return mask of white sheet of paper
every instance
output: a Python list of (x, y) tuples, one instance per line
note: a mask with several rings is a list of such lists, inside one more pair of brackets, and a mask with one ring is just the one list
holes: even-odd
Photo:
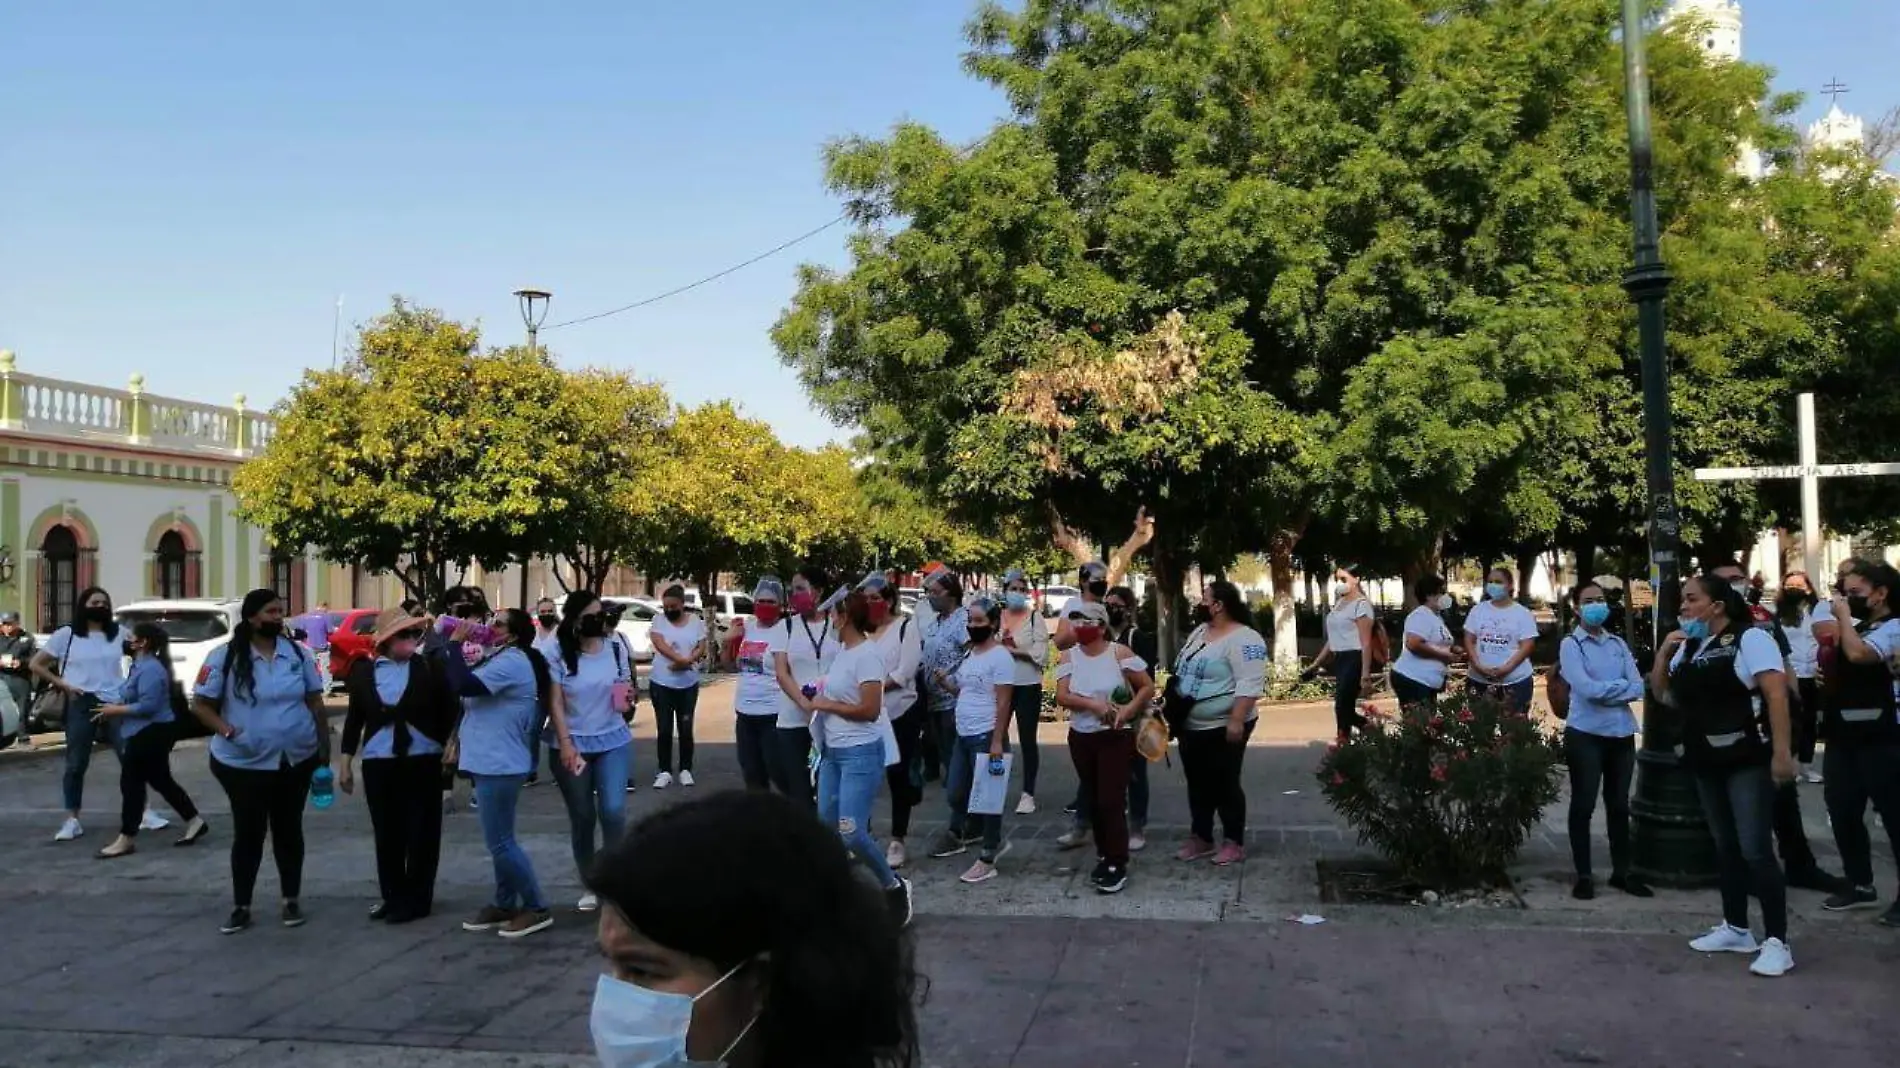
[(999, 815), (1003, 813), (1011, 775), (1014, 754), (1007, 753), (1002, 756), (1002, 773), (998, 775), (991, 774), (988, 753), (976, 753), (974, 757), (974, 777), (967, 809), (970, 814), (987, 815)]

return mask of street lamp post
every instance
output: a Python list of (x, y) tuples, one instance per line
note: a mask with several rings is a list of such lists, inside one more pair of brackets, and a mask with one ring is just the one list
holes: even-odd
[[(1653, 154), (1643, 0), (1622, 0), (1622, 22), (1632, 186), (1633, 262), (1622, 283), (1637, 309), (1644, 409), (1650, 575), (1653, 593), (1652, 648), (1675, 626), (1680, 602), (1679, 518), (1675, 499), (1670, 386), (1665, 341), (1664, 301), (1672, 279), (1661, 259), (1653, 174)], [(1716, 868), (1713, 847), (1694, 787), (1676, 755), (1678, 719), (1651, 693), (1644, 702), (1643, 745), (1639, 753), (1636, 794), (1631, 807), (1633, 827), (1632, 863), (1635, 873), (1660, 886), (1695, 886), (1713, 883)]]
[[(513, 291), (519, 302), (520, 312), (527, 332), (528, 346), (531, 357), (537, 352), (537, 337), (539, 328), (544, 321), (551, 303), (551, 292), (529, 286)], [(520, 607), (524, 612), (530, 610), (529, 593), (529, 555), (524, 552), (522, 556), (519, 584)]]

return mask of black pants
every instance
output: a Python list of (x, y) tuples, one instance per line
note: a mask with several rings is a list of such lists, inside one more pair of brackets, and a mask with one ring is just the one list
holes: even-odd
[(265, 840), (269, 836), (278, 871), (283, 899), (294, 900), (300, 896), (304, 851), (302, 817), (312, 778), (321, 761), (315, 756), (300, 764), (261, 770), (230, 767), (211, 757), (211, 771), (227, 794), (232, 812), (233, 836), (230, 861), (235, 905), (249, 909), (262, 860)]
[(138, 834), (147, 803), (147, 787), (156, 792), (181, 819), (188, 822), (200, 815), (191, 798), (175, 780), (170, 765), (170, 755), (175, 739), (174, 724), (154, 722), (123, 742), (121, 749), (121, 834), (132, 838)]
[(1817, 679), (1812, 678), (1797, 678), (1799, 707), (1791, 709), (1793, 754), (1798, 762), (1809, 765), (1814, 761), (1821, 710), (1821, 703)]
[(1394, 694), (1402, 708), (1422, 705), (1429, 709), (1434, 708), (1440, 691), (1433, 689), (1402, 674), (1394, 671), (1390, 677)]
[(907, 838), (912, 809), (922, 803), (924, 778), (921, 751), (924, 722), (928, 717), (927, 710), (919, 706), (892, 721), (892, 729), (897, 741), (900, 759), (897, 764), (887, 767), (886, 772), (890, 796), (892, 838)]
[(657, 736), (656, 749), (660, 773), (670, 773), (676, 769), (672, 759), (675, 730), (677, 726), (679, 741), (678, 771), (690, 772), (693, 766), (694, 746), (694, 719), (699, 691), (698, 686), (678, 688), (655, 684), (650, 687), (650, 696), (655, 712)]
[(1043, 691), (1041, 683), (1031, 685), (1015, 686), (1012, 690), (1012, 709), (1018, 736), (1017, 762), (1023, 770), (1023, 795), (1034, 796), (1037, 792), (1039, 761), (1038, 730), (1040, 720)]
[(432, 910), (443, 828), (442, 778), (443, 766), (440, 754), (362, 760), (365, 799), (373, 827), (378, 883), (383, 903), (394, 912), (425, 916)]
[(1791, 782), (1775, 786), (1772, 819), (1773, 834), (1785, 874), (1791, 879), (1818, 871), (1818, 863), (1807, 835), (1800, 810), (1799, 795), (1796, 784)]
[(1629, 816), (1630, 793), (1636, 762), (1636, 749), (1634, 737), (1613, 738), (1567, 729), (1564, 738), (1571, 793), (1568, 818), (1568, 829), (1574, 869), (1579, 878), (1591, 878), (1591, 825), (1600, 791), (1603, 798), (1607, 821), (1613, 875), (1625, 875), (1628, 870), (1630, 847)]
[(735, 720), (735, 746), (744, 786), (750, 790), (768, 790), (771, 785), (771, 771), (776, 740), (776, 716), (738, 714)]
[(812, 739), (809, 728), (801, 726), (795, 728), (775, 727), (771, 754), (770, 775), (772, 787), (806, 807), (816, 809), (810, 774), (810, 758)]
[(1825, 753), (1823, 771), (1825, 800), (1847, 879), (1858, 887), (1873, 887), (1872, 842), (1865, 824), (1865, 811), (1870, 802), (1880, 817), (1896, 860), (1900, 860), (1900, 745), (1865, 745), (1833, 740)]
[(1693, 769), (1699, 797), (1715, 845), (1720, 871), (1720, 890), (1725, 922), (1743, 930), (1749, 930), (1748, 899), (1753, 894), (1761, 903), (1766, 937), (1785, 940), (1787, 931), (1786, 885), (1782, 870), (1774, 862), (1770, 846), (1770, 817), (1765, 810), (1774, 807), (1772, 795), (1776, 792), (1767, 765), (1754, 765), (1731, 769)]
[(1367, 721), (1357, 708), (1361, 692), (1361, 673), (1363, 665), (1363, 652), (1356, 650), (1334, 652), (1335, 691), (1334, 706), (1337, 732), (1343, 735), (1358, 727), (1363, 727)]
[(1213, 842), (1213, 820), (1218, 813), (1224, 837), (1229, 842), (1244, 845), (1247, 801), (1240, 781), (1247, 739), (1254, 731), (1257, 721), (1247, 723), (1239, 744), (1227, 741), (1225, 725), (1210, 729), (1192, 729), (1183, 731), (1179, 738), (1180, 755), (1188, 789), (1192, 834), (1201, 841)]

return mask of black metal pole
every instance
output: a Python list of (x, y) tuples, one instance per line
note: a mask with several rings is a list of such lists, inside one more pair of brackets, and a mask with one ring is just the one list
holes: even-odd
[[(1653, 174), (1653, 150), (1649, 106), (1649, 76), (1644, 39), (1644, 3), (1640, 0), (1622, 0), (1622, 15), (1632, 187), (1633, 263), (1623, 282), (1637, 310), (1642, 380), (1647, 481), (1650, 578), (1653, 590), (1652, 649), (1675, 626), (1680, 602), (1679, 518), (1675, 499), (1672, 412), (1665, 335), (1665, 298), (1672, 280), (1661, 259)], [(1652, 694), (1646, 696), (1636, 792), (1632, 807), (1632, 863), (1636, 874), (1663, 886), (1705, 885), (1713, 881), (1716, 871), (1713, 848), (1693, 785), (1675, 754), (1679, 736), (1675, 715)]]

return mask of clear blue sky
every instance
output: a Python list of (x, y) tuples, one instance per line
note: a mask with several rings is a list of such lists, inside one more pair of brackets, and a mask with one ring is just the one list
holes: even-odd
[[(334, 297), (345, 294), (344, 326), (377, 313), (396, 292), (481, 323), (494, 342), (521, 335), (511, 290), (530, 282), (556, 292), (551, 322), (612, 308), (723, 268), (835, 217), (839, 207), (820, 187), (819, 149), (827, 139), (917, 118), (960, 140), (977, 135), (1003, 112), (1000, 98), (960, 72), (965, 0), (736, 0), (712, 6), (639, 0), (499, 4), (481, 0), (328, 0), (36, 3), (0, 0), (6, 47), (0, 108), (0, 347), (18, 350), (23, 370), (118, 386), (140, 370), (153, 391), (219, 403), (242, 391), (257, 405), (278, 400), (306, 366), (328, 365)], [(797, 260), (842, 261), (842, 228), (702, 289), (626, 315), (543, 335), (565, 363), (617, 365), (663, 381), (685, 402), (730, 395), (797, 444), (844, 436), (809, 409), (793, 377), (778, 364), (765, 333), (790, 294)], [(1779, 85), (1811, 93), (1804, 122), (1821, 113), (1817, 87), (1835, 75), (1855, 87), (1845, 104), (1869, 117), (1900, 101), (1900, 4), (1890, 0), (1748, 0), (1745, 45), (1748, 57), (1779, 69)]]

